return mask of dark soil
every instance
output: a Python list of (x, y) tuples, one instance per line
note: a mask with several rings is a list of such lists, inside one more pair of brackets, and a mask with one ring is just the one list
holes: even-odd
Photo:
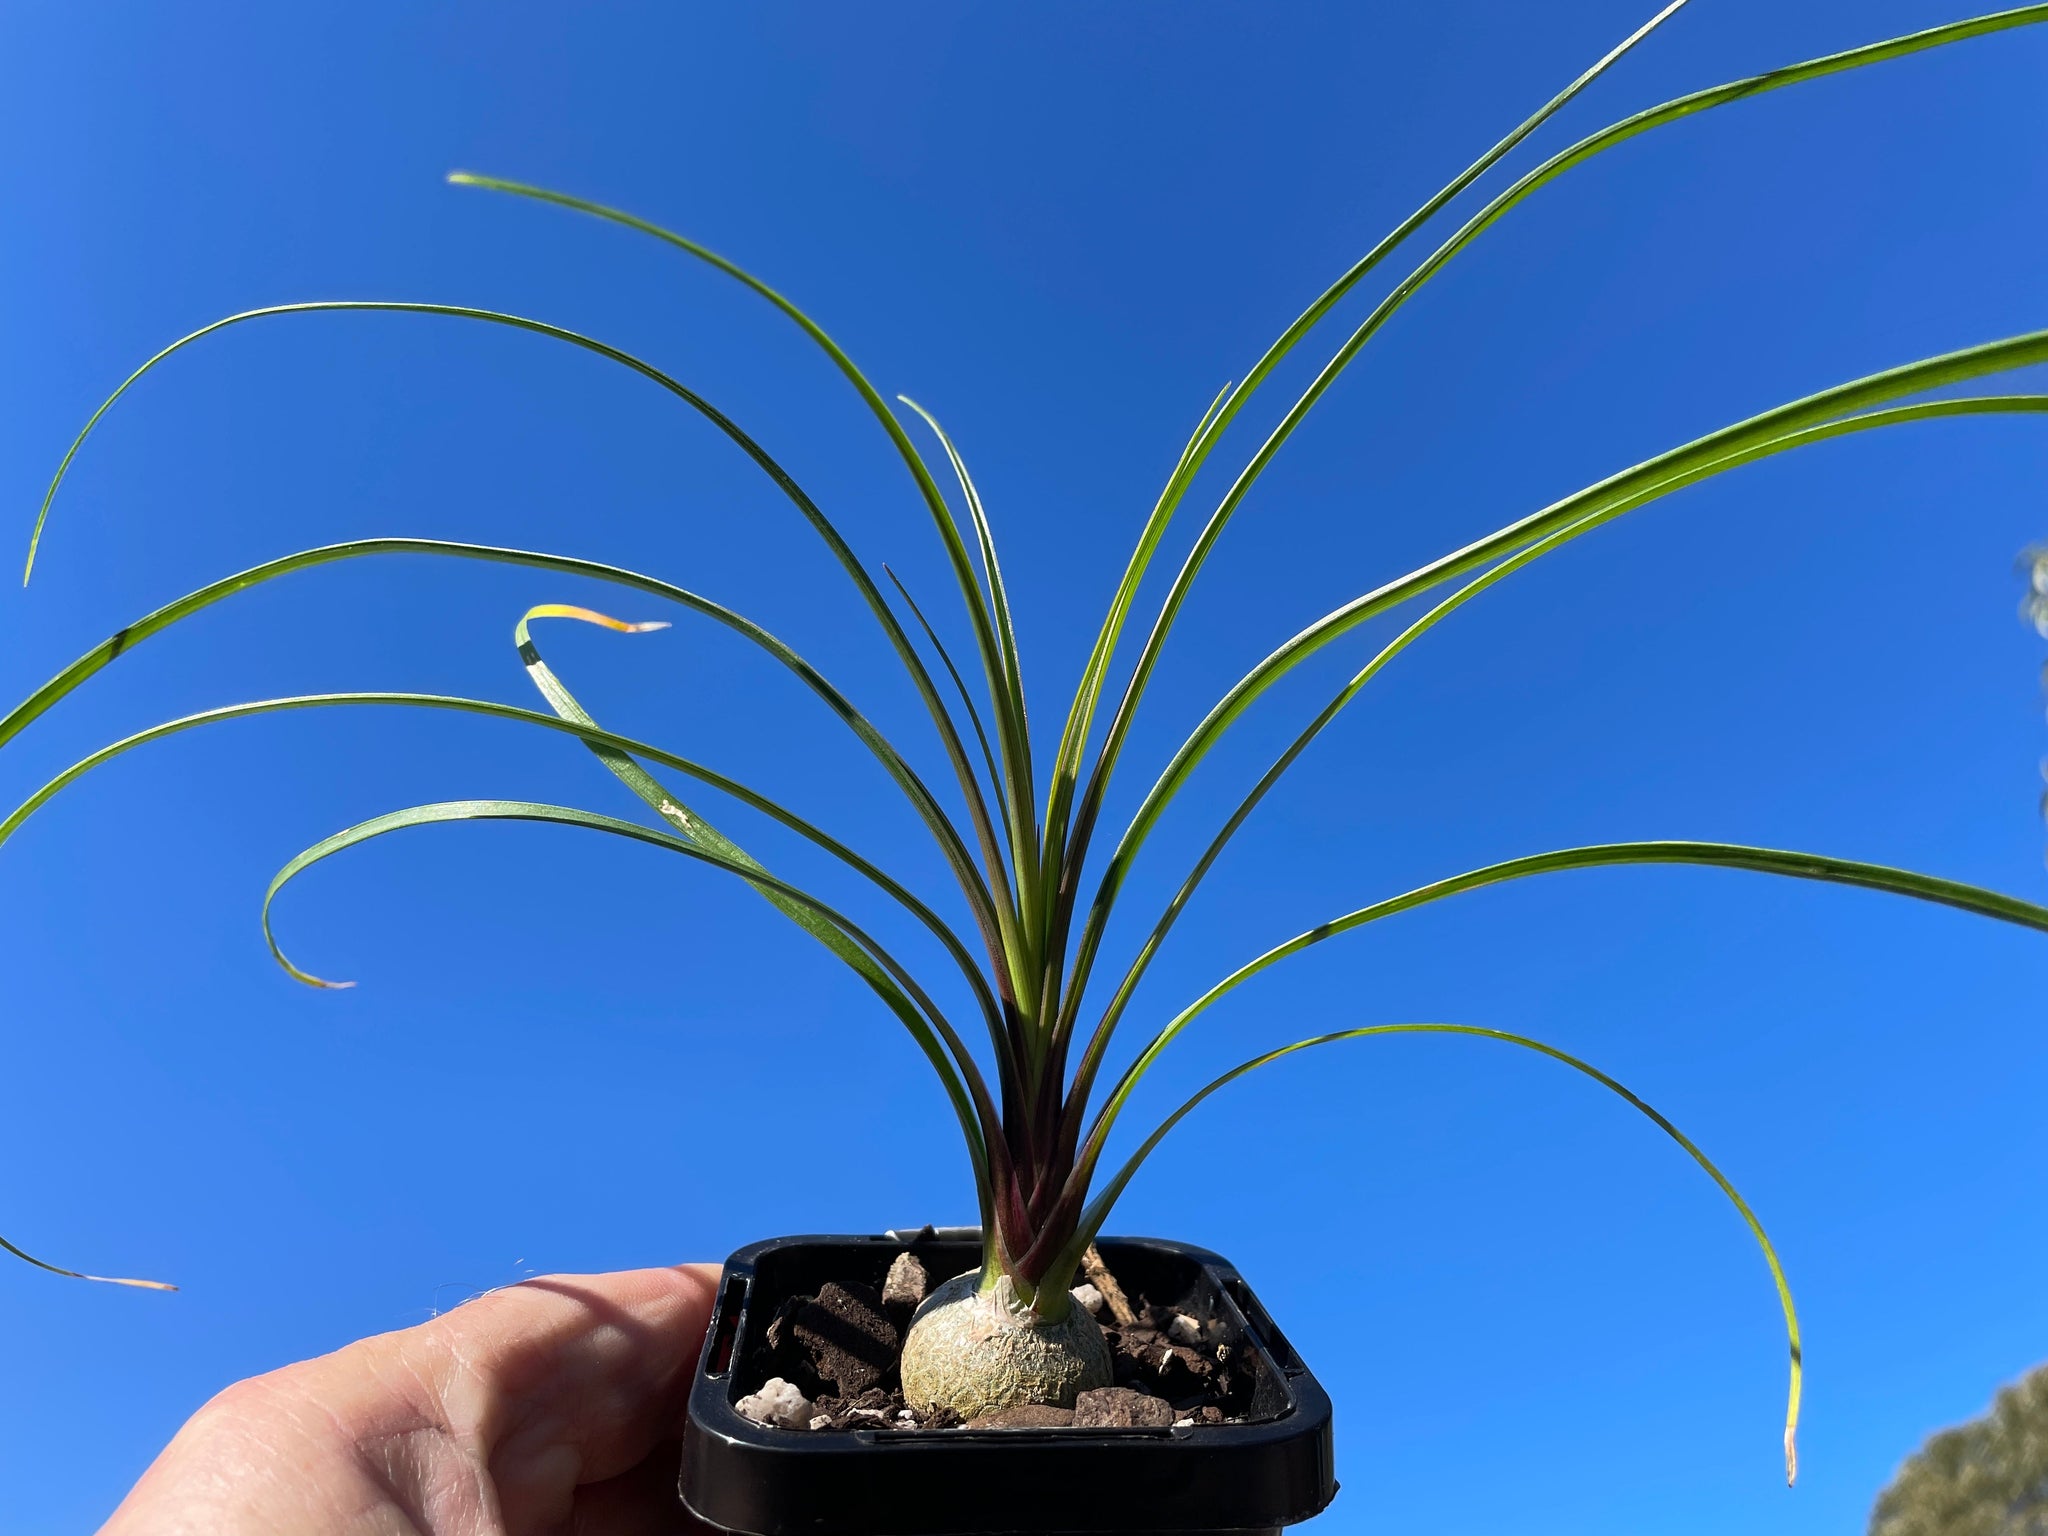
[(1220, 1329), (1138, 1296), (1128, 1305), (1133, 1320), (1120, 1325), (1105, 1307), (1099, 1318), (1112, 1354), (1115, 1386), (1085, 1395), (1074, 1410), (1031, 1405), (984, 1416), (963, 1426), (955, 1414), (916, 1415), (904, 1403), (897, 1371), (902, 1341), (912, 1310), (898, 1286), (891, 1286), (892, 1300), (859, 1283), (835, 1281), (784, 1301), (751, 1354), (745, 1377), (757, 1386), (774, 1376), (793, 1383), (813, 1402), (813, 1430), (1051, 1429), (1069, 1427), (1094, 1430), (1236, 1423), (1250, 1408), (1257, 1381), (1254, 1351), (1220, 1337)]
[(821, 1381), (831, 1384), (841, 1396), (855, 1397), (868, 1391), (896, 1371), (901, 1349), (899, 1332), (884, 1313), (881, 1296), (864, 1286), (834, 1282), (826, 1284), (813, 1299), (798, 1306), (790, 1319), (791, 1334)]
[(1109, 1325), (1104, 1331), (1111, 1346), (1117, 1386), (1135, 1389), (1165, 1400), (1176, 1410), (1176, 1421), (1192, 1417), (1203, 1423), (1227, 1422), (1248, 1408), (1257, 1382), (1249, 1351), (1203, 1337), (1190, 1344), (1176, 1341), (1168, 1332), (1176, 1314), (1141, 1301), (1135, 1305), (1136, 1320), (1128, 1326)]

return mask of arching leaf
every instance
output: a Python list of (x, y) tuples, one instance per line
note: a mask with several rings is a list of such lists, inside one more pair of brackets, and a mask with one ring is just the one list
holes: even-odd
[(389, 554), (427, 555), (517, 565), (611, 583), (682, 605), (725, 626), (771, 656), (820, 698), (875, 756), (917, 810), (940, 847), (992, 944), (997, 930), (987, 890), (966, 847), (933, 796), (900, 753), (824, 676), (774, 635), (734, 611), (687, 590), (628, 569), (571, 557), (454, 541), (382, 537), (322, 546), (268, 561), (185, 595), (123, 628), (75, 660), (0, 719), (0, 747), (114, 659), (181, 620), (269, 580), (343, 560)]
[[(1695, 92), (1636, 114), (1590, 136), (1531, 171), (1487, 205), (1389, 295), (1357, 329), (1276, 426), (1228, 490), (1194, 544), (1167, 593), (1112, 719), (1075, 815), (1074, 847), (1084, 850), (1131, 721), (1182, 602), (1227, 522), (1261, 473), (1309, 411), (1368, 340), (1402, 303), (1449, 259), (1531, 192), (1603, 151), (1658, 126), (1755, 95), (1999, 31), (2048, 21), (2048, 4), (2036, 4), (1932, 28)], [(1212, 441), (1233, 415), (1234, 403), (1227, 400), (1208, 432)], [(1618, 50), (1577, 83), (1582, 86), (1623, 51)], [(1545, 113), (1570, 97), (1567, 91)]]
[(289, 861), (273, 879), (262, 901), (262, 926), (266, 944), (277, 963), (294, 978), (315, 988), (350, 988), (354, 983), (326, 980), (301, 969), (285, 955), (272, 930), (271, 908), (285, 886), (315, 864), (376, 837), (424, 826), (474, 820), (516, 820), (563, 825), (639, 841), (720, 869), (800, 904), (839, 929), (871, 957), (876, 971), (862, 976), (903, 1023), (945, 1085), (973, 1155), (993, 1161), (1001, 1157), (1000, 1116), (967, 1049), (919, 984), (882, 946), (846, 916), (805, 891), (761, 870), (735, 861), (674, 834), (616, 818), (566, 807), (523, 801), (488, 799), (425, 804), (377, 816), (316, 843)]
[(1789, 1383), (1783, 1442), (1788, 1484), (1797, 1480), (1796, 1433), (1799, 1419), (1803, 1374), (1800, 1329), (1790, 1288), (1776, 1251), (1761, 1223), (1737, 1189), (1701, 1149), (1660, 1112), (1620, 1082), (1585, 1061), (1538, 1040), (1494, 1029), (1446, 1023), (1405, 1023), (1363, 1027), (1319, 1035), (1255, 1056), (1208, 1084), (1167, 1117), (1089, 1203), (1070, 1242), (1048, 1273), (1059, 1278), (1070, 1274), (1132, 1176), (1163, 1139), (1191, 1111), (1219, 1089), (1258, 1068), (1298, 1052), (1323, 1045), (1382, 1036), (1419, 1033), (1459, 1035), (1495, 1041), (1532, 1051), (1571, 1067), (1629, 1103), (1679, 1145), (1705, 1171), (1742, 1218), (1765, 1258), (1783, 1315), (1789, 1354)]
[[(1493, 566), (1412, 622), (1342, 687), (1257, 781), (1204, 851), (1135, 956), (1108, 1005), (1077, 1074), (1074, 1100), (1084, 1104), (1101, 1058), (1118, 1021), (1151, 960), (1194, 891), (1234, 834), (1284, 773), (1383, 668), (1445, 618), (1510, 575), (1639, 504), (1633, 500), (1570, 523)], [(2048, 412), (2048, 394), (1946, 398), (1880, 409), (1788, 433), (1784, 437), (1691, 471), (1678, 484), (1661, 483), (1644, 497), (1661, 497), (1684, 485), (1768, 455), (1862, 431), (1914, 422), (1986, 414), (2036, 414)], [(1089, 945), (1075, 963), (1076, 992), (1069, 1005), (1078, 1010), (1080, 987), (1085, 986), (1094, 949)]]
[[(969, 816), (982, 843), (985, 863), (1001, 878), (994, 831), (955, 726), (929, 676), (876, 585), (837, 528), (778, 461), (722, 411), (664, 371), (626, 351), (568, 329), (518, 315), (457, 305), (394, 301), (350, 300), (305, 302), (263, 307), (222, 318), (169, 344), (142, 364), (98, 407), (64, 455), (43, 499), (31, 536), (24, 572), (24, 585), (32, 573), (40, 540), (56, 494), (77, 454), (98, 423), (135, 383), (172, 355), (210, 335), (246, 321), (289, 315), (357, 311), (417, 314), (463, 319), (532, 333), (586, 350), (646, 378), (689, 406), (745, 453), (790, 501), (827, 546), (885, 632), (939, 732), (966, 799)], [(1011, 922), (1008, 893), (984, 888), (969, 894), (993, 941)], [(936, 802), (905, 787), (921, 815), (943, 841), (964, 847), (948, 821), (942, 830), (932, 819), (946, 821)], [(957, 878), (982, 886), (971, 859), (951, 858)]]

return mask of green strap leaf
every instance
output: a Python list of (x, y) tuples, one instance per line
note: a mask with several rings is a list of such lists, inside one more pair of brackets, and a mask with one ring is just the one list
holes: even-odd
[[(450, 184), (498, 192), (546, 203), (630, 228), (676, 248), (744, 285), (793, 322), (828, 358), (853, 387), (890, 440), (910, 473), (940, 537), (970, 620), (992, 693), (999, 693), (1004, 683), (992, 620), (976, 582), (963, 539), (934, 477), (899, 421), (858, 366), (828, 333), (788, 298), (745, 269), (698, 242), (625, 211), (544, 188), (485, 175), (458, 171), (447, 176)], [(1006, 954), (1014, 915), (1006, 900), (997, 903), (1005, 921)], [(916, 668), (905, 641), (897, 649), (906, 666)], [(966, 775), (964, 752), (956, 754), (955, 771)], [(950, 737), (949, 748), (958, 748), (957, 732)], [(998, 879), (997, 868), (991, 867), (990, 880)], [(928, 704), (937, 698), (935, 690), (927, 695)]]
[(1598, 867), (1646, 864), (1682, 864), (1721, 867), (1851, 886), (1914, 898), (2048, 933), (2048, 908), (1978, 886), (1888, 866), (1818, 854), (1714, 842), (1667, 840), (1590, 845), (1519, 857), (1449, 877), (1339, 916), (1276, 945), (1212, 985), (1164, 1026), (1127, 1070), (1097, 1116), (1078, 1177), (1083, 1177), (1134, 1088), (1175, 1037), (1212, 1004), (1257, 974), (1310, 947), (1383, 918), (1414, 909), (1454, 895), (1535, 875)]
[(972, 857), (926, 786), (893, 745), (816, 669), (771, 633), (724, 606), (666, 582), (623, 568), (571, 557), (454, 541), (406, 538), (376, 538), (323, 546), (271, 560), (196, 590), (126, 626), (63, 669), (0, 720), (0, 747), (117, 657), (186, 617), (271, 579), (343, 560), (386, 554), (430, 555), (516, 565), (603, 581), (671, 601), (716, 621), (765, 651), (821, 698), (873, 754), (920, 812), (947, 857), (977, 919), (991, 939), (996, 931), (987, 891), (975, 873)]
[(1025, 924), (1027, 938), (1040, 927), (1037, 913), (1038, 859), (1039, 850), (1028, 717), (1021, 664), (1012, 614), (986, 509), (960, 452), (935, 417), (907, 395), (897, 398), (924, 421), (940, 443), (956, 475), (976, 533), (1004, 685), (993, 701), (1006, 767), (1003, 784), (1013, 863), (1021, 912), (1033, 915)]
[(316, 843), (289, 861), (272, 880), (263, 899), (261, 919), (266, 944), (277, 963), (294, 978), (316, 988), (341, 989), (355, 984), (324, 979), (302, 970), (285, 955), (272, 932), (271, 908), (282, 889), (305, 870), (332, 856), (378, 836), (422, 826), (474, 820), (511, 820), (547, 823), (606, 833), (662, 848), (735, 875), (756, 888), (776, 892), (834, 926), (866, 952), (879, 970), (861, 973), (914, 1038), (945, 1085), (975, 1156), (1000, 1156), (1000, 1116), (964, 1046), (931, 999), (889, 952), (845, 915), (810, 894), (756, 867), (741, 863), (673, 834), (617, 818), (560, 806), (512, 800), (490, 799), (443, 802), (412, 807), (374, 817)]
[[(64, 789), (98, 767), (138, 747), (205, 725), (273, 713), (315, 708), (369, 706), (424, 708), (502, 719), (578, 738), (595, 751), (644, 757), (688, 775), (766, 815), (833, 855), (889, 895), (937, 936), (974, 987), (985, 1009), (993, 1006), (984, 981), (963, 944), (934, 912), (894, 879), (830, 835), (737, 780), (661, 748), (584, 723), (537, 713), (517, 706), (455, 696), (386, 692), (347, 692), (273, 698), (214, 708), (164, 722), (107, 745), (60, 772), (0, 822), (0, 844), (4, 844), (32, 815)], [(846, 952), (852, 941), (800, 907), (790, 914), (851, 966), (901, 1016), (908, 1003), (864, 951)], [(978, 1181), (986, 1179), (977, 1127), (970, 1146)], [(971, 1075), (979, 1072), (964, 1050), (959, 1058), (962, 1070)], [(787, 899), (766, 889), (762, 894), (779, 905)]]
[(1163, 810), (1219, 738), (1275, 682), (1325, 646), (1378, 614), (1576, 524), (1594, 525), (1653, 502), (1675, 490), (1814, 439), (1803, 430), (1911, 394), (2048, 361), (2048, 329), (1994, 341), (1859, 378), (1749, 418), (1632, 466), (1333, 610), (1271, 652), (1224, 695), (1177, 750), (1137, 809), (1104, 870), (1077, 950), (1076, 977), (1099, 943), (1109, 905), (1129, 866)]
[[(1047, 869), (1062, 867), (1073, 790), (1110, 661), (1132, 602), (1164, 527), (1161, 516), (1169, 517), (1179, 498), (1176, 494), (1169, 505), (1165, 496), (1155, 509), (1112, 599), (1111, 606), (1086, 663), (1063, 730), (1048, 797), (1045, 829)], [(1226, 383), (1203, 413), (1194, 432), (1181, 451), (1169, 482), (1170, 488), (1200, 448), (1234, 385)]]
[[(1585, 138), (1520, 179), (1478, 213), (1371, 313), (1276, 426), (1222, 499), (1177, 574), (1139, 656), (1097, 758), (1077, 815), (1075, 843), (1084, 848), (1135, 710), (1181, 604), (1226, 523), (1264, 469), (1323, 393), (1391, 314), (1455, 254), (1532, 191), (1597, 154), (1649, 129), (1754, 95), (2009, 28), (2048, 21), (2048, 4), (2038, 4), (1938, 27), (1709, 88), (1648, 109)], [(1232, 413), (1228, 403), (1211, 435), (1212, 439)]]
[[(897, 574), (885, 564), (884, 569), (922, 630), (953, 683), (977, 739), (990, 782), (999, 798), (1002, 794), (1002, 777), (979, 713), (959, 671), (935, 629)], [(1021, 1080), (1025, 1073), (1034, 1071), (1038, 1056), (1033, 1039), (1019, 1008), (1004, 1008), (1002, 1032), (1007, 1045), (998, 1057), (1006, 1072)]]
[[(86, 439), (111, 408), (137, 381), (173, 354), (215, 332), (246, 321), (275, 316), (344, 311), (392, 312), (450, 317), (509, 327), (570, 344), (630, 369), (683, 401), (737, 446), (776, 484), (827, 546), (880, 623), (926, 705), (961, 784), (991, 878), (1001, 879), (1001, 866), (994, 831), (952, 719), (883, 596), (834, 524), (771, 454), (706, 399), (647, 361), (579, 332), (517, 315), (463, 306), (411, 302), (354, 300), (305, 302), (263, 307), (225, 317), (170, 343), (135, 370), (93, 414), (65, 454), (40, 506), (30, 543), (23, 584), (27, 584), (54, 497)], [(928, 793), (919, 794), (899, 776), (898, 781), (944, 848), (994, 948), (1008, 925), (1009, 897), (988, 891), (954, 828)]]
[[(681, 836), (739, 866), (766, 872), (765, 867), (639, 765), (631, 752), (585, 737), (585, 745), (611, 772)], [(595, 730), (597, 723), (542, 658), (529, 627), (535, 618), (573, 619), (628, 633), (667, 626), (624, 623), (595, 611), (571, 605), (547, 604), (528, 609), (515, 627), (515, 642), (530, 679), (562, 720)], [(806, 906), (756, 882), (757, 893), (873, 985), (876, 963), (841, 931)], [(911, 909), (923, 918), (954, 957), (982, 1009), (996, 1056), (1007, 1079), (1011, 1069), (1000, 1009), (981, 974), (955, 936), (926, 909), (915, 903)]]
[(990, 788), (1000, 798), (1003, 780), (979, 711), (958, 669), (932, 624), (905, 585), (890, 566), (885, 563), (883, 569), (922, 631), (952, 682), (956, 693), (966, 713), (978, 744)]
[(319, 708), (368, 706), (433, 709), (500, 719), (578, 738), (596, 750), (637, 755), (685, 774), (763, 814), (832, 855), (888, 895), (937, 937), (982, 999), (987, 1000), (986, 984), (964, 944), (935, 912), (891, 876), (828, 833), (740, 781), (694, 761), (640, 740), (511, 705), (466, 697), (398, 692), (354, 691), (271, 698), (212, 708), (160, 723), (105, 746), (61, 771), (0, 821), (0, 844), (4, 844), (28, 819), (64, 789), (102, 765), (134, 749), (198, 727), (273, 713)]
[[(945, 542), (977, 628), (986, 630), (989, 616), (978, 600), (966, 551), (933, 475), (878, 391), (840, 345), (794, 302), (743, 267), (694, 240), (620, 209), (538, 186), (482, 174), (456, 170), (445, 178), (452, 185), (499, 192), (557, 206), (629, 228), (680, 250), (747, 287), (794, 323), (829, 359), (852, 386), (890, 439), (912, 476)], [(982, 637), (992, 642), (992, 631)], [(992, 643), (984, 652), (992, 655)]]
[[(47, 489), (33, 527), (24, 572), (24, 586), (30, 581), (44, 529), (55, 497), (79, 452), (99, 423), (135, 384), (174, 354), (215, 333), (249, 321), (287, 315), (345, 312), (378, 312), (427, 315), (463, 319), (511, 328), (561, 341), (614, 362), (655, 383), (696, 410), (758, 462), (785, 491), (795, 484), (764, 450), (710, 402), (647, 361), (587, 335), (527, 317), (468, 306), (409, 301), (337, 300), (306, 301), (261, 307), (225, 316), (169, 343), (134, 370), (93, 413), (65, 453)], [(798, 504), (814, 522), (823, 517), (805, 497)], [(836, 530), (830, 531), (828, 543), (837, 539)]]
[[(1239, 385), (1227, 386), (1204, 416), (1156, 502), (1115, 593), (1086, 667), (1063, 733), (1048, 812), (1048, 837), (1067, 838), (1066, 815), (1111, 659), (1149, 563), (1188, 488), (1214, 446), (1240, 410), (1280, 363), (1378, 264), (1682, 7), (1686, 0), (1673, 0), (1421, 205), (1334, 282), (1277, 337)], [(1085, 849), (1088, 827), (1078, 826), (1076, 844)], [(1140, 659), (1140, 673), (1149, 673), (1149, 665)], [(1099, 757), (1096, 777), (1104, 777)]]
[[(1106, 671), (1156, 537), (1149, 544), (1142, 538), (1115, 596), (1095, 646), (1086, 663), (1064, 729), (1048, 793), (1042, 864), (1047, 873), (1047, 892), (1052, 904), (1047, 923), (1046, 1001), (1041, 1015), (1052, 1019), (1051, 1056), (1062, 1073), (1074, 1019), (1060, 1007), (1072, 910), (1086, 851), (1086, 837), (1070, 843), (1072, 801), (1080, 758), (1089, 734)], [(1227, 383), (1208, 407), (1177, 461), (1176, 474), (1189, 463), (1234, 386)]]
[(1050, 1272), (1055, 1277), (1069, 1276), (1132, 1176), (1169, 1132), (1197, 1106), (1222, 1087), (1268, 1063), (1317, 1046), (1387, 1035), (1420, 1033), (1462, 1035), (1516, 1046), (1545, 1056), (1580, 1072), (1630, 1104), (1688, 1153), (1739, 1213), (1762, 1253), (1769, 1270), (1783, 1316), (1789, 1355), (1789, 1383), (1783, 1443), (1788, 1484), (1797, 1481), (1796, 1434), (1800, 1411), (1803, 1373), (1801, 1336), (1795, 1305), (1781, 1262), (1761, 1222), (1733, 1184), (1690, 1138), (1654, 1107), (1617, 1080), (1588, 1063), (1544, 1042), (1499, 1030), (1446, 1023), (1408, 1023), (1355, 1028), (1316, 1036), (1264, 1053), (1232, 1069), (1194, 1094), (1155, 1130), (1086, 1208), (1072, 1241)]
[[(1145, 971), (1178, 916), (1227, 843), (1277, 781), (1320, 734), (1393, 659), (1448, 616), (1508, 576), (1628, 510), (1628, 503), (1567, 525), (1494, 566), (1416, 619), (1348, 681), (1265, 772), (1209, 844), (1134, 958), (1106, 1009), (1076, 1078), (1074, 1113), (1082, 1111), (1108, 1041)], [(1767, 455), (1875, 428), (1960, 416), (2048, 412), (2048, 394), (1948, 398), (1891, 407), (1805, 428), (1690, 472), (1680, 480), (1685, 485)], [(1092, 945), (1076, 962), (1076, 986), (1085, 986), (1094, 951)], [(1650, 495), (1662, 497), (1681, 485), (1661, 482)], [(1078, 1008), (1078, 991), (1071, 1002)]]

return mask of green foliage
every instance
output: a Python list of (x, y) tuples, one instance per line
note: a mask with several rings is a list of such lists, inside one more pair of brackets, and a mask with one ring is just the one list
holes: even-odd
[(1998, 1393), (1989, 1414), (1932, 1436), (1904, 1464), (1876, 1501), (1868, 1528), (1870, 1536), (2048, 1536), (2048, 1366), (2043, 1366)]
[[(963, 672), (917, 604), (887, 572), (974, 734), (974, 753), (912, 634), (837, 526), (754, 437), (688, 386), (627, 350), (536, 319), (455, 305), (355, 300), (275, 306), (230, 316), (170, 344), (133, 373), (91, 417), (57, 469), (30, 536), (30, 571), (65, 474), (88, 436), (137, 378), (227, 325), (319, 312), (360, 311), (509, 327), (625, 367), (707, 420), (764, 473), (836, 560), (923, 704), (965, 814), (958, 825), (909, 759), (816, 667), (750, 618), (656, 577), (563, 555), (423, 539), (363, 539), (279, 557), (175, 600), (90, 650), (0, 720), (0, 747), (123, 653), (215, 602), (321, 564), (396, 553), (507, 563), (614, 584), (726, 627), (790, 672), (881, 765), (936, 841), (973, 929), (972, 941), (874, 861), (765, 795), (703, 763), (602, 729), (540, 656), (532, 621), (569, 618), (629, 633), (656, 628), (557, 603), (529, 610), (514, 629), (521, 660), (552, 714), (484, 700), (385, 691), (295, 696), (208, 709), (135, 734), (75, 763), (0, 822), (0, 842), (66, 786), (109, 759), (187, 728), (275, 711), (348, 706), (428, 708), (492, 716), (575, 738), (659, 820), (659, 828), (573, 807), (465, 800), (393, 811), (329, 837), (285, 864), (264, 897), (264, 931), (279, 962), (298, 980), (331, 986), (287, 961), (270, 931), (271, 904), (288, 883), (315, 864), (377, 836), (470, 819), (540, 822), (633, 839), (740, 882), (846, 965), (910, 1034), (947, 1091), (968, 1150), (982, 1216), (985, 1280), (1003, 1276), (1049, 1320), (1063, 1315), (1078, 1259), (1141, 1162), (1179, 1121), (1226, 1082), (1298, 1050), (1392, 1033), (1455, 1035), (1530, 1049), (1577, 1071), (1649, 1118), (1717, 1184), (1761, 1249), (1784, 1319), (1791, 1367), (1784, 1441), (1790, 1474), (1801, 1384), (1798, 1322), (1789, 1286), (1765, 1229), (1726, 1176), (1664, 1116), (1614, 1078), (1552, 1046), (1499, 1030), (1449, 1023), (1361, 1024), (1263, 1053), (1209, 1085), (1166, 1118), (1124, 1166), (1098, 1185), (1099, 1158), (1132, 1091), (1171, 1040), (1219, 997), (1303, 949), (1446, 896), (1506, 880), (1585, 867), (1650, 862), (1701, 864), (1860, 886), (2048, 931), (2048, 908), (1940, 878), (1822, 855), (1689, 841), (1610, 844), (1540, 853), (1455, 875), (1333, 918), (1241, 965), (1173, 1015), (1106, 1095), (1095, 1090), (1112, 1038), (1154, 955), (1219, 854), (1289, 767), (1384, 668), (1447, 617), (1507, 577), (1591, 531), (1698, 482), (1828, 438), (1958, 414), (2043, 412), (2048, 394), (1908, 397), (2048, 361), (2048, 330), (2012, 336), (1846, 382), (1747, 419), (1633, 465), (1351, 600), (1284, 642), (1227, 691), (1165, 764), (1086, 887), (1097, 825), (1156, 662), (1214, 543), (1275, 454), (1389, 317), (1446, 264), (1538, 189), (1622, 141), (1758, 94), (2048, 18), (2048, 3), (1958, 22), (1702, 90), (1621, 120), (1543, 161), (1486, 202), (1370, 309), (1236, 473), (1189, 546), (1103, 718), (1139, 588), (1200, 474), (1247, 402), (1370, 273), (1686, 2), (1675, 0), (1449, 182), (1325, 290), (1203, 414), (1146, 520), (1075, 689), (1044, 785), (1034, 769), (1022, 663), (991, 522), (962, 454), (932, 413), (899, 396), (944, 452), (972, 538), (896, 412), (841, 347), (790, 300), (722, 255), (634, 215), (548, 190), (459, 172), (451, 182), (562, 207), (651, 237), (733, 279), (793, 322), (856, 392), (903, 464), (941, 542), (975, 650)], [(1435, 592), (1435, 600), (1313, 716), (1209, 841), (1105, 1001), (1091, 1002), (1094, 965), (1126, 876), (1174, 796), (1228, 730), (1289, 672), (1365, 621)], [(650, 772), (651, 763), (792, 829), (917, 919), (965, 977), (989, 1047), (978, 1057), (920, 981), (854, 919), (762, 865)]]

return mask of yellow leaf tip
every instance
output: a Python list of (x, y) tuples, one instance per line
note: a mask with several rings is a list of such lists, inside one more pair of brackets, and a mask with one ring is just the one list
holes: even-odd
[(521, 621), (522, 625), (538, 619), (572, 619), (602, 627), (620, 633), (638, 633), (655, 631), (672, 627), (668, 621), (654, 621), (632, 622), (621, 620), (596, 610), (576, 605), (550, 603), (537, 605), (527, 610)]

